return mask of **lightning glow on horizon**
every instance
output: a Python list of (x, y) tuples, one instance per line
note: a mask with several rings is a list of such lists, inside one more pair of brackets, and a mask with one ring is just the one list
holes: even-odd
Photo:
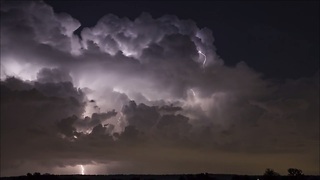
[(198, 53), (204, 56), (205, 60), (204, 58), (203, 65), (203, 69), (205, 67), (206, 59), (206, 55), (199, 50)]
[(85, 175), (84, 174), (85, 169), (84, 169), (83, 165), (80, 165), (81, 169), (81, 175)]

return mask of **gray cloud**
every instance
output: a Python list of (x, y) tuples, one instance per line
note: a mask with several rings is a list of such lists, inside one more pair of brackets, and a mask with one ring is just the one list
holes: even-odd
[(57, 69), (53, 69), (43, 68), (45, 69), (41, 69), (41, 70), (37, 75), (37, 81), (43, 83), (50, 83), (67, 82), (72, 82), (72, 79), (69, 73), (56, 68)]

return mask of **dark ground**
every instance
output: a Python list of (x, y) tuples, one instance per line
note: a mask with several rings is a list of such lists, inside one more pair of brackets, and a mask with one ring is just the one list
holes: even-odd
[(236, 175), (225, 175), (209, 174), (200, 174), (178, 175), (31, 175), (12, 177), (2, 177), (1, 180), (22, 180), (35, 179), (56, 180), (320, 180), (320, 176), (306, 176), (308, 175), (302, 176), (258, 176)]

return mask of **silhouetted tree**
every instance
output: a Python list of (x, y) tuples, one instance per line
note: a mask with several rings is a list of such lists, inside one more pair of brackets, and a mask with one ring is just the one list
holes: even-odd
[(265, 171), (264, 175), (263, 176), (263, 180), (275, 180), (279, 179), (280, 175), (280, 174), (274, 171), (273, 169), (267, 168)]
[(33, 176), (40, 176), (41, 174), (42, 173), (36, 172), (34, 172)]
[(303, 174), (302, 170), (294, 168), (289, 168), (288, 171), (288, 175), (291, 176), (302, 176)]
[(281, 175), (273, 170), (274, 169), (267, 168), (265, 171), (264, 176), (279, 176)]

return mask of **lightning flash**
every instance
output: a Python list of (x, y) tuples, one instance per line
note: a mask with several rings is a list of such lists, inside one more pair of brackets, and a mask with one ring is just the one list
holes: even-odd
[(81, 175), (85, 175), (84, 174), (85, 169), (84, 169), (83, 165), (80, 165), (81, 171)]
[(194, 97), (196, 96), (196, 95), (193, 89), (190, 89)]
[(204, 56), (203, 67), (204, 68), (205, 67), (206, 59), (206, 55), (199, 50), (198, 53)]

